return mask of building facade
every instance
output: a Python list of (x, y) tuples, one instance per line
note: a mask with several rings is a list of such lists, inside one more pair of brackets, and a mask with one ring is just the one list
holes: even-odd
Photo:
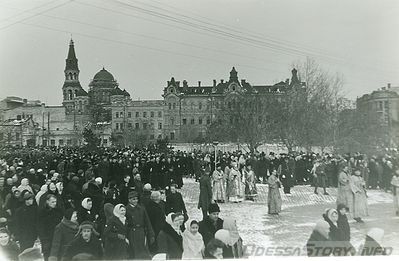
[(206, 135), (207, 129), (216, 119), (218, 113), (222, 108), (229, 107), (239, 95), (254, 95), (268, 99), (281, 99), (285, 91), (291, 88), (301, 88), (305, 85), (298, 79), (297, 71), (293, 69), (291, 78), (273, 85), (252, 85), (244, 79), (239, 79), (236, 69), (232, 68), (228, 80), (213, 81), (211, 86), (194, 85), (189, 86), (187, 81), (176, 81), (173, 77), (167, 83), (159, 100), (132, 100), (128, 92), (120, 88), (113, 75), (104, 68), (94, 75), (86, 91), (80, 84), (80, 73), (74, 43), (71, 39), (64, 69), (65, 78), (61, 89), (63, 101), (61, 106), (47, 106), (39, 101), (27, 101), (17, 97), (10, 97), (0, 102), (2, 129), (12, 128), (8, 124), (13, 121), (29, 120), (30, 124), (35, 130), (29, 137), (24, 137), (23, 131), (12, 144), (26, 145), (65, 146), (83, 144), (82, 130), (90, 126), (100, 138), (102, 146), (109, 146), (113, 143), (125, 145), (130, 145), (139, 141), (154, 142), (158, 139), (167, 138), (173, 143), (186, 142), (201, 142)]
[(391, 84), (389, 84), (385, 87), (383, 87), (369, 94), (366, 94), (361, 97), (357, 99), (356, 104), (357, 110), (368, 117), (369, 121), (373, 124), (379, 124), (383, 130), (385, 130), (388, 137), (389, 137), (391, 145), (396, 146), (399, 144), (399, 87), (391, 87)]

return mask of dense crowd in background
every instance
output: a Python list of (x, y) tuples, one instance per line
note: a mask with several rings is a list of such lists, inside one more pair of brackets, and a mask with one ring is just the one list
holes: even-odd
[[(237, 258), (243, 255), (241, 238), (234, 220), (219, 218), (219, 204), (234, 202), (238, 204), (244, 200), (256, 201), (258, 185), (263, 183), (268, 185), (268, 214), (277, 215), (281, 210), (280, 186), (287, 195), (298, 185), (312, 185), (317, 195), (320, 187), (327, 196), (329, 187), (338, 187), (338, 209), (325, 212), (325, 219), (332, 229), (341, 212), (365, 212), (356, 208), (359, 198), (365, 196), (368, 189), (379, 189), (394, 194), (396, 215), (399, 215), (396, 189), (399, 185), (399, 159), (397, 151), (378, 155), (350, 154), (342, 155), (295, 152), (287, 154), (236, 152), (218, 152), (216, 156), (212, 153), (197, 151), (191, 153), (170, 150), (103, 148), (93, 151), (77, 148), (7, 148), (0, 151), (0, 246), (9, 259), (22, 260), (25, 255), (35, 255), (34, 243), (39, 239), (44, 260), (131, 259), (150, 259), (158, 254), (166, 254), (169, 259), (194, 258)], [(192, 220), (188, 215), (182, 196), (178, 190), (184, 186), (183, 177), (192, 178), (199, 182), (200, 192), (198, 206), (204, 215), (202, 220)], [(323, 223), (317, 226), (317, 231), (323, 231)], [(359, 222), (363, 222), (360, 216), (352, 216)]]

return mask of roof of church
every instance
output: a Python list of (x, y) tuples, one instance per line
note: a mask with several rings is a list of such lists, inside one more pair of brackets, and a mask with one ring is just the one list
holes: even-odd
[(76, 96), (88, 96), (88, 93), (82, 88), (81, 87), (78, 91)]
[(96, 73), (93, 79), (93, 80), (110, 81), (114, 81), (114, 79), (113, 75), (109, 72), (103, 67), (100, 71)]

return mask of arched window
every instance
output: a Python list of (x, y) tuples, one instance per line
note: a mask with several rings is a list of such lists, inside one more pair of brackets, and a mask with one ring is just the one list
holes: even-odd
[(79, 90), (75, 90), (75, 97), (77, 97), (78, 91)]
[(72, 80), (73, 78), (73, 74), (71, 73), (69, 73), (69, 79)]
[(199, 102), (199, 110), (202, 110), (202, 104), (203, 103)]
[(82, 101), (79, 101), (79, 110), (82, 111)]
[(73, 99), (73, 95), (72, 90), (68, 90), (68, 100), (72, 100)]
[(77, 80), (77, 73), (74, 73), (74, 79)]

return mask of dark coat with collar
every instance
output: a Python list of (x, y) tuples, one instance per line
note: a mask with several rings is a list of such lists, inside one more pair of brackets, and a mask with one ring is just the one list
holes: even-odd
[(223, 220), (219, 218), (218, 219), (214, 224), (208, 215), (205, 219), (199, 222), (199, 233), (201, 233), (205, 246), (207, 245), (210, 240), (214, 238), (215, 233), (220, 229), (223, 229)]
[(50, 256), (55, 257), (57, 257), (59, 261), (64, 255), (66, 253), (66, 249), (67, 249), (78, 232), (78, 224), (74, 223), (67, 219), (63, 218), (61, 222), (55, 227), (52, 244), (51, 249)]
[(105, 249), (104, 255), (106, 259), (113, 260), (122, 260), (128, 258), (128, 245), (125, 239), (118, 238), (118, 234), (128, 238), (128, 233), (129, 221), (127, 217), (124, 225), (115, 215), (107, 222), (104, 232), (104, 240), (105, 238), (104, 247), (104, 251)]
[(182, 241), (182, 236), (177, 233), (171, 226), (170, 224), (166, 224), (162, 230), (160, 232), (157, 238), (158, 249), (158, 253), (166, 253), (167, 255), (167, 259), (181, 259), (182, 257), (183, 250)]

